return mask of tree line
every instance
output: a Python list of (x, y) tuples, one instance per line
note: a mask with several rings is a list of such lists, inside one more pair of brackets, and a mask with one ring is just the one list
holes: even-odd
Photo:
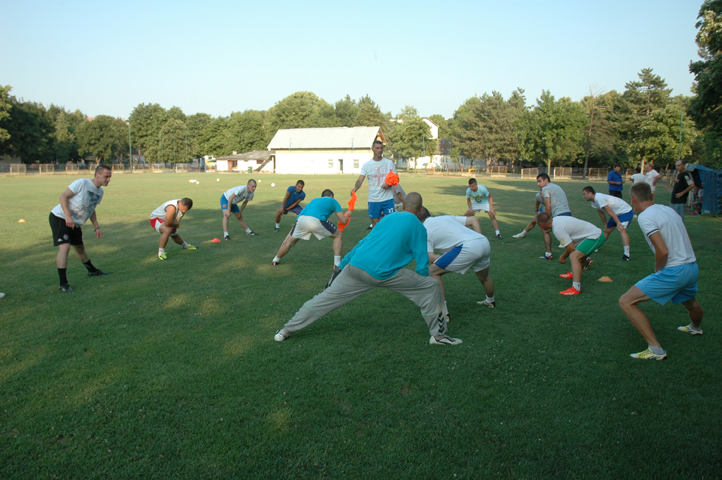
[[(593, 86), (581, 101), (576, 102), (567, 97), (557, 98), (546, 90), (528, 107), (524, 90), (517, 88), (507, 98), (495, 91), (467, 99), (448, 119), (438, 114), (429, 117), (439, 128), (439, 138), (452, 139), (451, 158), (483, 159), (492, 164), (604, 167), (618, 163), (629, 167), (652, 161), (659, 166), (670, 164), (679, 158), (717, 168), (722, 165), (722, 0), (706, 0), (700, 8), (697, 39), (701, 60), (691, 63), (690, 70), (695, 76), (693, 96), (673, 95), (665, 81), (650, 68), (643, 69), (635, 80), (626, 83), (624, 92), (601, 92)], [(152, 162), (184, 162), (207, 155), (218, 156), (264, 149), (279, 129), (292, 128), (381, 126), (388, 142), (387, 152), (395, 158), (416, 158), (434, 153), (437, 147), (429, 128), (413, 106), (407, 106), (395, 115), (383, 111), (368, 95), (356, 100), (347, 96), (332, 105), (311, 92), (297, 92), (283, 99), (267, 110), (247, 110), (217, 117), (202, 113), (187, 116), (178, 106), (167, 109), (158, 104), (139, 104), (126, 120), (100, 114), (91, 121), (81, 112), (17, 99), (10, 94), (11, 86), (0, 86), (0, 154), (21, 158), (24, 163), (77, 161), (89, 156), (108, 162), (115, 158), (127, 158), (129, 134), (132, 138), (133, 150)]]

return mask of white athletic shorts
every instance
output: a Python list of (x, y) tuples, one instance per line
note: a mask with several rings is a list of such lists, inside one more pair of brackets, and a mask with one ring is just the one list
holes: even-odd
[(490, 210), (490, 203), (488, 202), (481, 204), (477, 204), (473, 202), (472, 203), (472, 210), (477, 213), (481, 211), (489, 212)]
[(490, 244), (486, 238), (480, 238), (465, 243), (449, 251), (437, 259), (434, 264), (443, 269), (449, 271), (464, 274), (470, 267), (475, 272), (483, 270), (490, 266)]
[(291, 237), (298, 239), (309, 240), (312, 234), (315, 235), (318, 240), (331, 236), (337, 231), (337, 227), (332, 223), (328, 221), (322, 221), (315, 217), (304, 215), (298, 216), (298, 218), (291, 232)]

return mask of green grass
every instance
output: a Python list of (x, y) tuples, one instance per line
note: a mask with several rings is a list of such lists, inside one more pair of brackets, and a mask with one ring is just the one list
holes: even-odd
[[(583, 277), (584, 294), (569, 298), (557, 294), (571, 283), (557, 277), (566, 267), (537, 259), (544, 247), (538, 228), (521, 240), (512, 239), (532, 217), (536, 185), (532, 180), (482, 179), (494, 196), (504, 241), (492, 240), (491, 274), (496, 284), (497, 310), (478, 307), (483, 292), (474, 275), (446, 275), (451, 334), (465, 340), (460, 347), (430, 347), (425, 323), (411, 301), (378, 289), (335, 311), (280, 345), (272, 336), (303, 303), (321, 290), (332, 270), (331, 241), (300, 242), (277, 268), (269, 264), (285, 234), (273, 234), (273, 216), (285, 190), (298, 176), (262, 176), (254, 201), (246, 209), (246, 221), (261, 236), (247, 237), (232, 223), (233, 242), (210, 243), (221, 234), (220, 192), (246, 181), (248, 175), (154, 175), (115, 175), (97, 212), (105, 237), (98, 242), (86, 226), (86, 246), (94, 264), (113, 275), (91, 279), (72, 255), (67, 273), (75, 294), (60, 294), (47, 216), (73, 177), (0, 177), (1, 290), (9, 294), (0, 304), (0, 478), (718, 478), (722, 477), (721, 346), (719, 327), (722, 224), (715, 218), (686, 218), (701, 270), (699, 300), (706, 311), (703, 336), (691, 337), (675, 330), (687, 322), (683, 306), (642, 305), (669, 357), (665, 362), (634, 361), (628, 355), (647, 346), (617, 306), (618, 296), (654, 269), (654, 259), (635, 221), (631, 228), (632, 262), (621, 263), (621, 240), (615, 232)], [(165, 200), (189, 195), (196, 204), (181, 223), (180, 234), (201, 249), (192, 253), (169, 243), (169, 261), (156, 259), (158, 236), (148, 225), (148, 214)], [(405, 191), (420, 191), (433, 214), (461, 214), (465, 209), (466, 178), (402, 176)], [(356, 176), (303, 176), (309, 200), (330, 187), (344, 204)], [(581, 197), (582, 182), (559, 182), (568, 194), (574, 214), (598, 225), (598, 216)], [(344, 254), (366, 235), (365, 185), (356, 215), (344, 236)], [(658, 187), (658, 201), (666, 201), (670, 189)], [(486, 215), (480, 219), (484, 233), (493, 231)], [(289, 231), (294, 217), (283, 218), (282, 232)], [(611, 276), (613, 283), (596, 282), (601, 275)]]

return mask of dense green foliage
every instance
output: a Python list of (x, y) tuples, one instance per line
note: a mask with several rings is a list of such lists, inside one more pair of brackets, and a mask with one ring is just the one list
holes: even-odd
[[(279, 344), (272, 335), (303, 303), (321, 290), (331, 273), (331, 240), (299, 242), (276, 268), (269, 264), (294, 219), (284, 217), (280, 234), (272, 233), (276, 208), (296, 176), (264, 175), (243, 216), (260, 236), (247, 238), (232, 222), (232, 242), (212, 243), (221, 233), (220, 192), (247, 181), (247, 175), (151, 175), (114, 175), (97, 212), (104, 238), (97, 240), (86, 225), (85, 241), (92, 262), (112, 275), (92, 278), (71, 254), (68, 275), (75, 294), (60, 294), (47, 215), (74, 176), (0, 177), (0, 192), (19, 201), (6, 203), (0, 213), (3, 258), (0, 309), (0, 478), (176, 478), (523, 479), (687, 479), (718, 478), (722, 468), (722, 422), (719, 391), (722, 338), (716, 313), (722, 308), (718, 287), (722, 270), (719, 242), (722, 226), (716, 218), (686, 218), (701, 270), (698, 300), (706, 310), (703, 336), (692, 337), (675, 330), (688, 321), (681, 305), (642, 305), (670, 358), (662, 362), (635, 361), (627, 356), (647, 346), (616, 304), (619, 296), (654, 268), (654, 259), (636, 222), (631, 225), (632, 262), (621, 262), (622, 247), (616, 231), (595, 257), (596, 264), (582, 276), (583, 294), (574, 298), (557, 295), (571, 283), (558, 277), (566, 266), (537, 259), (544, 246), (538, 227), (522, 240), (510, 238), (530, 220), (537, 187), (533, 180), (479, 179), (492, 192), (504, 240), (491, 239), (491, 274), (496, 286), (497, 309), (477, 306), (484, 293), (473, 274), (445, 276), (451, 314), (450, 333), (465, 340), (459, 347), (432, 347), (418, 308), (396, 293), (375, 289)], [(466, 178), (401, 175), (405, 191), (420, 191), (433, 214), (457, 214), (465, 211)], [(181, 223), (180, 234), (200, 250), (187, 252), (170, 242), (167, 261), (157, 261), (158, 234), (148, 224), (148, 214), (165, 200), (189, 195), (195, 203)], [(355, 174), (305, 177), (309, 200), (330, 187), (344, 205)], [(362, 188), (353, 221), (344, 232), (344, 255), (366, 235), (366, 187)], [(574, 214), (598, 225), (598, 215), (580, 195), (584, 182), (557, 182), (567, 191)], [(671, 192), (668, 185), (658, 184), (657, 197), (664, 203)], [(491, 232), (489, 218), (482, 216), (482, 231)], [(612, 277), (613, 283), (596, 282), (603, 274)]]

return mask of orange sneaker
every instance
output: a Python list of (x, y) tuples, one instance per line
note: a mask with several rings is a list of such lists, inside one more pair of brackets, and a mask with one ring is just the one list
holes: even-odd
[(565, 295), (570, 296), (577, 295), (581, 293), (581, 290), (577, 290), (576, 288), (572, 287), (567, 290), (560, 292), (561, 295)]
[(567, 273), (558, 275), (562, 278), (568, 279), (572, 279), (573, 277), (572, 271)]

